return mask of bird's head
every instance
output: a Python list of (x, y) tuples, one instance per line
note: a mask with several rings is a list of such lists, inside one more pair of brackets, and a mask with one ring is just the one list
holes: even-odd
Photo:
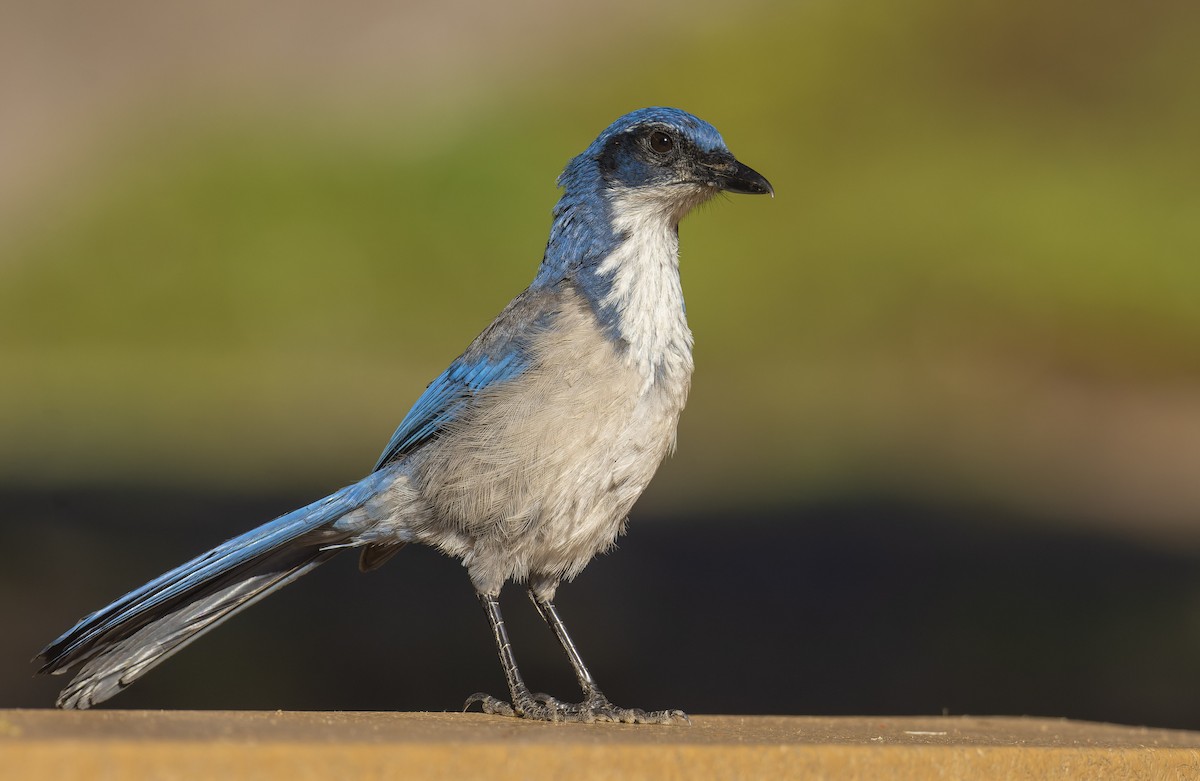
[(603, 194), (610, 198), (633, 199), (648, 206), (660, 206), (663, 213), (676, 221), (692, 208), (720, 192), (773, 195), (773, 189), (764, 177), (735, 158), (714, 126), (682, 110), (662, 107), (639, 109), (622, 117), (606, 129), (585, 151), (570, 162), (559, 179), (567, 197), (585, 197)]
[(629, 237), (648, 230), (661, 236), (676, 229), (680, 220), (690, 210), (720, 192), (774, 195), (772, 187), (764, 177), (739, 161), (730, 152), (715, 127), (680, 109), (656, 107), (637, 110), (618, 119), (567, 165), (557, 181), (564, 191), (554, 210), (554, 218), (543, 262), (534, 284), (549, 284), (561, 278), (568, 269), (596, 267)]

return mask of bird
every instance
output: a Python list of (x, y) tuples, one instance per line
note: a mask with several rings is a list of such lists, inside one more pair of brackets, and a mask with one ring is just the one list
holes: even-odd
[[(399, 424), (371, 472), (357, 482), (225, 542), (86, 616), (38, 653), (39, 673), (74, 674), (55, 702), (62, 709), (84, 709), (103, 702), (216, 626), (347, 549), (356, 549), (363, 572), (382, 566), (408, 544), (424, 544), (460, 560), (487, 616), (508, 688), (508, 700), (476, 692), (462, 709), (542, 721), (665, 723), (688, 722), (684, 711), (617, 707), (607, 699), (587, 668), (554, 603), (556, 591), (625, 532), (629, 512), (675, 444), (677, 425), (688, 395), (694, 363), (679, 271), (679, 222), (690, 211), (720, 193), (775, 194), (767, 179), (735, 158), (714, 126), (681, 109), (649, 106), (619, 117), (563, 168), (548, 241), (534, 279), (425, 390)], [(519, 670), (500, 609), (499, 595), (508, 582), (524, 584), (538, 613), (564, 649), (584, 696), (577, 704), (530, 691)]]

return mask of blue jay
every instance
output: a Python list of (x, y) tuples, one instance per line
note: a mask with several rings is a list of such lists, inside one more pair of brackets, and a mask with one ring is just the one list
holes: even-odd
[[(624, 531), (629, 511), (675, 443), (677, 423), (690, 386), (693, 337), (686, 320), (678, 268), (678, 223), (684, 215), (719, 192), (774, 195), (768, 180), (733, 157), (715, 127), (681, 110), (661, 107), (637, 110), (618, 119), (564, 169), (547, 247), (535, 278), (425, 391), (398, 426), (371, 473), (353, 485), (241, 535), (176, 568), (86, 617), (40, 652), (41, 672), (75, 674), (57, 700), (58, 707), (83, 709), (104, 701), (208, 631), (347, 548), (359, 548), (361, 570), (378, 568), (408, 543), (428, 544), (463, 562), (490, 623), (511, 698), (508, 702), (480, 693), (466, 700), (486, 712), (540, 720), (669, 723), (688, 719), (678, 710), (649, 712), (612, 705), (601, 692), (572, 641), (553, 601), (559, 582), (571, 579)], [(521, 678), (497, 600), (509, 580), (528, 583), (529, 597), (566, 652), (585, 697), (576, 705), (531, 692)]]

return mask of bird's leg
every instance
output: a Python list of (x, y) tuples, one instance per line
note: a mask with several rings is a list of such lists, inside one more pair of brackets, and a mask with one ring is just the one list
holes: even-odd
[(478, 702), (485, 713), (496, 715), (514, 716), (527, 719), (546, 721), (574, 721), (595, 720), (581, 718), (579, 713), (570, 712), (571, 707), (559, 702), (548, 695), (532, 693), (524, 682), (518, 668), (499, 605), (498, 596), (478, 593), (478, 597), (485, 610), (492, 628), (498, 654), (510, 693), (511, 704), (482, 692), (471, 695), (464, 705), (464, 711)]
[(501, 612), (498, 596), (481, 593), (476, 593), (488, 617), (493, 633), (499, 657), (510, 693), (511, 704), (481, 692), (471, 695), (464, 704), (464, 711), (476, 702), (480, 703), (484, 712), (495, 715), (516, 716), (530, 718), (547, 718), (541, 714), (547, 707), (535, 699), (525, 683), (519, 671)]
[(575, 646), (552, 601), (548, 599), (539, 599), (531, 588), (529, 596), (539, 614), (554, 633), (566, 653), (585, 696), (585, 702), (607, 702)]
[(592, 722), (597, 721), (608, 721), (632, 723), (691, 723), (686, 714), (680, 710), (646, 712), (640, 709), (621, 708), (612, 704), (602, 693), (580, 655), (551, 599), (538, 596), (532, 587), (528, 593), (540, 615), (556, 636), (563, 648), (572, 666), (585, 698), (580, 704), (565, 704), (542, 695), (535, 695), (536, 699), (547, 703), (563, 714), (564, 720)]

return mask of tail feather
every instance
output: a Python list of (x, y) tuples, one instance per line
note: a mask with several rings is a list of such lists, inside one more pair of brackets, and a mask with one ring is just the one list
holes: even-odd
[(285, 551), (289, 558), (300, 560), (288, 562), (282, 555), (254, 569), (267, 569), (253, 574), (234, 573), (206, 589), (204, 594), (190, 601), (177, 604), (124, 636), (107, 638), (87, 655), (68, 686), (63, 689), (56, 702), (57, 707), (68, 709), (86, 709), (115, 695), (153, 668), (232, 616), (317, 567), (337, 552), (311, 549), (304, 551)]
[(354, 531), (335, 527), (336, 521), (359, 508), (381, 488), (378, 472), (360, 482), (230, 540), (155, 579), (86, 617), (40, 652), (41, 672), (60, 674), (79, 666), (70, 684), (59, 694), (58, 707), (83, 709), (108, 699), (158, 664), (233, 615), (320, 565), (339, 551), (338, 542), (345, 542)]

